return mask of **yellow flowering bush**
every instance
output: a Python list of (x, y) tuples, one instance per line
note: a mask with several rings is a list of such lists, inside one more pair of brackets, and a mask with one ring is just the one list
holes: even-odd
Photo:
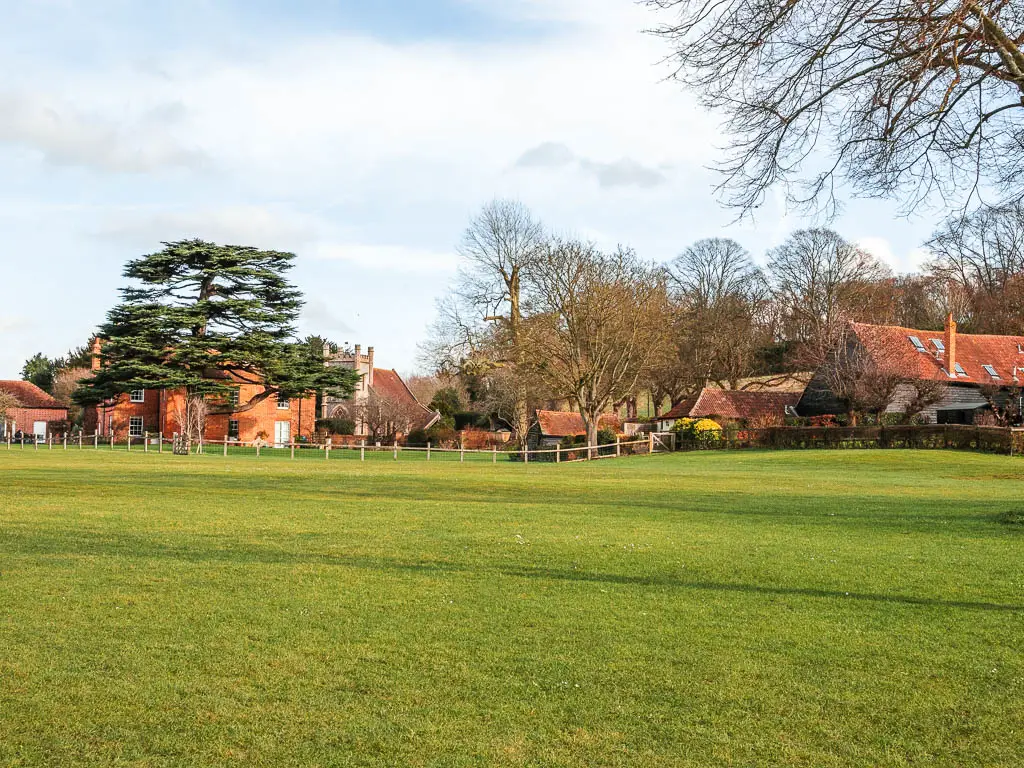
[(710, 419), (699, 419), (685, 418), (677, 421), (671, 429), (683, 438), (693, 440), (701, 444), (712, 444), (722, 440), (722, 427), (716, 422)]

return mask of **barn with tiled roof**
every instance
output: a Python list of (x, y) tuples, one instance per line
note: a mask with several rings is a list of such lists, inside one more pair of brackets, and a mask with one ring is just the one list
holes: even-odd
[[(979, 412), (990, 411), (993, 402), (1003, 406), (1024, 383), (1024, 336), (966, 334), (958, 332), (956, 322), (950, 316), (943, 331), (852, 323), (846, 343), (866, 352), (880, 371), (903, 379), (887, 411), (893, 413), (904, 412), (916, 381), (941, 385), (941, 397), (920, 413), (932, 423), (972, 423)], [(811, 381), (798, 407), (800, 414), (809, 416), (843, 413), (845, 408), (828, 383), (830, 378), (826, 369), (821, 369)]]
[(747, 422), (780, 423), (790, 411), (794, 412), (801, 398), (801, 392), (726, 390), (706, 387), (699, 393), (681, 402), (664, 415), (655, 420), (659, 431), (667, 431), (679, 420), (685, 418), (711, 418), (721, 422)]

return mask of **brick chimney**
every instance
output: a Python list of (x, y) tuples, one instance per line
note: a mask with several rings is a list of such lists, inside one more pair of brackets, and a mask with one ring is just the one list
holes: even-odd
[(947, 371), (950, 375), (956, 375), (956, 367), (957, 359), (956, 354), (957, 332), (957, 324), (952, 313), (949, 313), (946, 321), (944, 342), (945, 346), (946, 367)]
[(91, 351), (91, 371), (97, 371), (101, 369), (101, 361), (100, 357), (101, 353), (101, 344), (98, 337), (93, 340)]

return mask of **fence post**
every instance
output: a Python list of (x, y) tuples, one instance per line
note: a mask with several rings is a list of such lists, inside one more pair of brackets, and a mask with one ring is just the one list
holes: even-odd
[(144, 441), (144, 453), (148, 453), (148, 446), (149, 444), (148, 433), (144, 433), (143, 437)]
[(360, 460), (365, 462), (365, 447), (366, 441), (363, 439), (360, 446)]
[(110, 439), (110, 447), (112, 451), (114, 448), (114, 436), (113, 432), (111, 432)]
[(227, 457), (228, 453), (227, 449), (228, 447), (228, 441), (227, 437), (224, 438), (223, 451), (223, 457)]
[(621, 438), (618, 434), (616, 437), (616, 457), (621, 457)]
[(127, 436), (127, 451), (131, 452), (130, 451), (131, 447), (131, 443), (132, 437), (130, 431), (129, 432)]
[(158, 433), (158, 453), (162, 454), (163, 444), (163, 435), (162, 431)]
[(256, 457), (259, 458), (260, 456), (261, 445), (260, 442), (256, 442), (255, 446), (256, 450)]
[(329, 461), (331, 446), (331, 441), (329, 437), (325, 445), (325, 460)]
[(560, 443), (556, 445), (556, 464), (560, 463), (561, 459), (561, 450)]
[(67, 451), (67, 435), (68, 434), (64, 433), (63, 438), (63, 450)]
[(396, 436), (394, 443), (393, 450), (394, 460), (398, 462), (398, 445), (397, 438)]
[(94, 449), (98, 450), (98, 430), (94, 435)]
[(431, 445), (430, 441), (428, 441), (426, 447), (426, 459), (429, 463), (431, 456)]
[(524, 463), (527, 464), (529, 463), (529, 452), (528, 443), (524, 443)]
[[(48, 435), (48, 450), (52, 450), (53, 444), (53, 437), (52, 433)], [(980, 429), (979, 431), (979, 439), (980, 437)]]
[(295, 457), (295, 444), (293, 441), (290, 445), (290, 457), (293, 461)]
[(654, 454), (655, 435), (652, 431), (649, 435), (649, 454)]
[(460, 440), (460, 463), (464, 463), (464, 441), (461, 437)]
[(492, 464), (496, 464), (497, 448), (495, 444), (493, 447), (492, 445)]

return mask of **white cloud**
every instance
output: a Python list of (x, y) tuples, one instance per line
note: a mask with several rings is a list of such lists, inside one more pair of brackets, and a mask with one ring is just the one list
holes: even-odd
[(183, 145), (168, 131), (168, 127), (182, 118), (184, 109), (180, 103), (163, 104), (127, 120), (119, 120), (111, 116), (82, 110), (63, 98), (45, 98), (35, 94), (9, 92), (0, 94), (0, 142), (18, 145), (40, 152), (48, 162), (58, 165), (78, 165), (116, 172), (148, 172), (164, 168), (179, 167), (193, 169), (204, 168), (209, 159), (200, 150)]
[(252, 245), (283, 250), (296, 250), (314, 240), (324, 225), (313, 216), (256, 205), (237, 205), (206, 209), (167, 210), (131, 209), (117, 211), (109, 215), (95, 234), (100, 237), (139, 247), (157, 247), (160, 242), (196, 238), (227, 244)]
[(0, 333), (5, 333), (27, 329), (30, 325), (29, 319), (25, 317), (13, 316), (0, 316)]
[(565, 144), (554, 142), (544, 142), (524, 152), (515, 163), (516, 168), (558, 168), (573, 164), (576, 160), (576, 156)]
[[(623, 158), (617, 161), (608, 163), (577, 156), (564, 144), (553, 142), (546, 142), (532, 148), (521, 155), (515, 163), (515, 167), (521, 169), (556, 169), (574, 165), (583, 172), (596, 178), (602, 188), (634, 186), (644, 188), (659, 186), (667, 181), (665, 174), (659, 170), (648, 167), (630, 158)], [(663, 164), (666, 168), (670, 164)]]
[(927, 248), (915, 247), (904, 253), (897, 253), (888, 239), (876, 236), (868, 236), (856, 239), (856, 244), (887, 264), (898, 272), (911, 272), (920, 269), (929, 259), (931, 255)]
[(458, 256), (453, 252), (444, 252), (398, 246), (367, 245), (355, 244), (323, 244), (312, 249), (314, 257), (323, 260), (343, 261), (367, 270), (400, 270), (404, 272), (454, 272), (458, 263)]

